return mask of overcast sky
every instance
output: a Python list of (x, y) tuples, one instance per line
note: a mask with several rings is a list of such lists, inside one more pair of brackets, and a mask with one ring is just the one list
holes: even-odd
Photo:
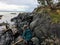
[[(31, 12), (35, 9), (33, 8), (36, 8), (38, 4), (37, 0), (0, 0), (0, 11), (22, 11), (27, 12)], [(59, 2), (56, 0), (54, 0), (54, 3)]]
[(33, 11), (33, 9), (37, 7), (38, 3), (37, 4), (37, 0), (0, 0), (0, 11), (24, 11), (29, 12)]

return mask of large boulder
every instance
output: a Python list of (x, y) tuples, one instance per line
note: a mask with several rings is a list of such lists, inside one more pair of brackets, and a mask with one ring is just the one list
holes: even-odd
[(59, 38), (60, 38), (60, 34), (59, 36), (60, 32), (60, 24), (51, 24), (50, 26), (50, 30), (51, 34), (58, 37)]
[(46, 36), (47, 32), (49, 31), (51, 20), (49, 14), (45, 13), (41, 14), (37, 13), (38, 14), (34, 15), (33, 20), (30, 25), (30, 27), (34, 32), (37, 37), (40, 38), (44, 36)]

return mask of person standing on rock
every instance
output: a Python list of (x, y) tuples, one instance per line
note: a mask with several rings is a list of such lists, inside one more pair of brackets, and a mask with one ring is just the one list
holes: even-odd
[(22, 37), (26, 44), (28, 45), (32, 45), (32, 44), (31, 37), (32, 39), (32, 34), (31, 30), (30, 30), (28, 25), (24, 25), (23, 28), (23, 32)]
[(33, 45), (32, 40), (31, 42), (32, 37), (32, 33), (31, 30), (30, 30), (28, 25), (24, 25), (22, 28), (23, 32), (22, 36), (19, 36), (19, 40), (12, 45), (17, 45), (15, 44), (20, 45)]

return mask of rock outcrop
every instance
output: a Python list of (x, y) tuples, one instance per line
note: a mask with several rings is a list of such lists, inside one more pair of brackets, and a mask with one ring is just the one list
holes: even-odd
[[(40, 43), (44, 41), (46, 39), (50, 38), (54, 39), (55, 36), (60, 38), (59, 33), (60, 33), (59, 28), (60, 30), (60, 24), (52, 24), (51, 21), (52, 23), (50, 15), (47, 13), (21, 13), (23, 14), (19, 14), (14, 20), (16, 20), (16, 25), (17, 23), (19, 30), (21, 26), (25, 24), (29, 24), (30, 26), (30, 28), (33, 32), (33, 36), (38, 38)], [(20, 20), (22, 21), (19, 21)], [(19, 25), (20, 25), (20, 26), (19, 27)]]
[(40, 14), (37, 13), (37, 14), (33, 16), (33, 20), (30, 25), (31, 29), (33, 30), (37, 37), (42, 38), (40, 37), (47, 36), (47, 32), (48, 32), (50, 27), (51, 19), (49, 15), (50, 14), (44, 14), (46, 13)]

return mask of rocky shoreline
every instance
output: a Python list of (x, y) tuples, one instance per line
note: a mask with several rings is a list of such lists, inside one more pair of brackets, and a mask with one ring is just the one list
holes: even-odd
[[(52, 24), (51, 18), (50, 15), (48, 13), (22, 13), (22, 14), (20, 14), (16, 18), (13, 18), (13, 20), (20, 20), (20, 18), (22, 18), (22, 22), (23, 22), (26, 24), (25, 22), (28, 22), (29, 25), (30, 25), (30, 29), (33, 31), (33, 37), (37, 37), (39, 39), (39, 43), (42, 43), (43, 41), (45, 41), (46, 38), (48, 40), (48, 39), (51, 39), (51, 40), (54, 39), (56, 37), (56, 39), (60, 39), (60, 35), (59, 34), (60, 32), (59, 29), (60, 29), (60, 24)], [(20, 24), (18, 23), (18, 25)], [(30, 19), (31, 19), (31, 22)], [(16, 22), (17, 23), (17, 22)], [(20, 25), (21, 26), (21, 25)], [(19, 26), (18, 26), (19, 27)], [(54, 41), (54, 40), (53, 41)]]

